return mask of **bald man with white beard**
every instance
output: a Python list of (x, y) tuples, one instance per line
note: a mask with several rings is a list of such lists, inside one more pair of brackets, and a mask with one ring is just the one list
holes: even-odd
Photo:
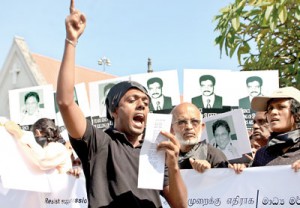
[(172, 121), (171, 132), (175, 135), (176, 139), (180, 142), (180, 146), (179, 165), (180, 169), (194, 169), (202, 173), (207, 169), (214, 168), (227, 168), (229, 164), (227, 159), (223, 152), (205, 141), (201, 141), (201, 134), (206, 125), (202, 121), (202, 116), (200, 111), (194, 104), (190, 103), (181, 103), (174, 108), (171, 113), (173, 117)]

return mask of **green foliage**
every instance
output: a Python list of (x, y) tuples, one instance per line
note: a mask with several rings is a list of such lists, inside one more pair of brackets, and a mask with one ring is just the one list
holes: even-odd
[(300, 0), (235, 0), (235, 2), (220, 10), (220, 14), (216, 15), (214, 19), (217, 23), (215, 30), (220, 34), (215, 39), (215, 43), (220, 47), (220, 56), (224, 50), (226, 55), (230, 57), (236, 54), (240, 65), (244, 71), (259, 70), (279, 70), (280, 86), (294, 86), (300, 89), (300, 25)]

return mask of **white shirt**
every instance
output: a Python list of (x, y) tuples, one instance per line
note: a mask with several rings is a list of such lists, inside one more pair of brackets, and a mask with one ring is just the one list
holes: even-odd
[(155, 110), (159, 110), (157, 109), (159, 104), (160, 110), (164, 109), (163, 108), (164, 102), (164, 97), (162, 96), (158, 97), (160, 98), (155, 99), (151, 98), (151, 101), (153, 106)]
[(213, 94), (214, 95), (206, 96), (203, 95), (202, 98), (204, 108), (207, 108), (208, 102), (209, 99), (210, 107), (211, 108), (212, 108), (215, 100), (215, 95)]

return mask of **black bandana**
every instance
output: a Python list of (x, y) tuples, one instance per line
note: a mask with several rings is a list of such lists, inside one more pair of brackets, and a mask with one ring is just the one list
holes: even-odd
[(113, 120), (113, 119), (109, 112), (114, 112), (118, 106), (119, 103), (121, 99), (124, 95), (129, 89), (135, 88), (146, 94), (149, 98), (150, 101), (150, 96), (149, 96), (147, 91), (145, 87), (137, 82), (133, 81), (123, 81), (113, 86), (110, 90), (107, 96), (105, 101), (107, 112), (107, 117), (109, 120)]

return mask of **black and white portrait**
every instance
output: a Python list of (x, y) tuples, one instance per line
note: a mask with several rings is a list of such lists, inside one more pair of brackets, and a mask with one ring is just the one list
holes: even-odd
[(11, 90), (9, 92), (10, 112), (12, 120), (21, 125), (30, 125), (37, 121), (39, 118), (46, 117), (51, 119), (55, 119), (55, 109), (53, 99), (53, 97), (47, 95), (53, 95), (53, 85), (44, 85), (46, 86), (41, 86)]

